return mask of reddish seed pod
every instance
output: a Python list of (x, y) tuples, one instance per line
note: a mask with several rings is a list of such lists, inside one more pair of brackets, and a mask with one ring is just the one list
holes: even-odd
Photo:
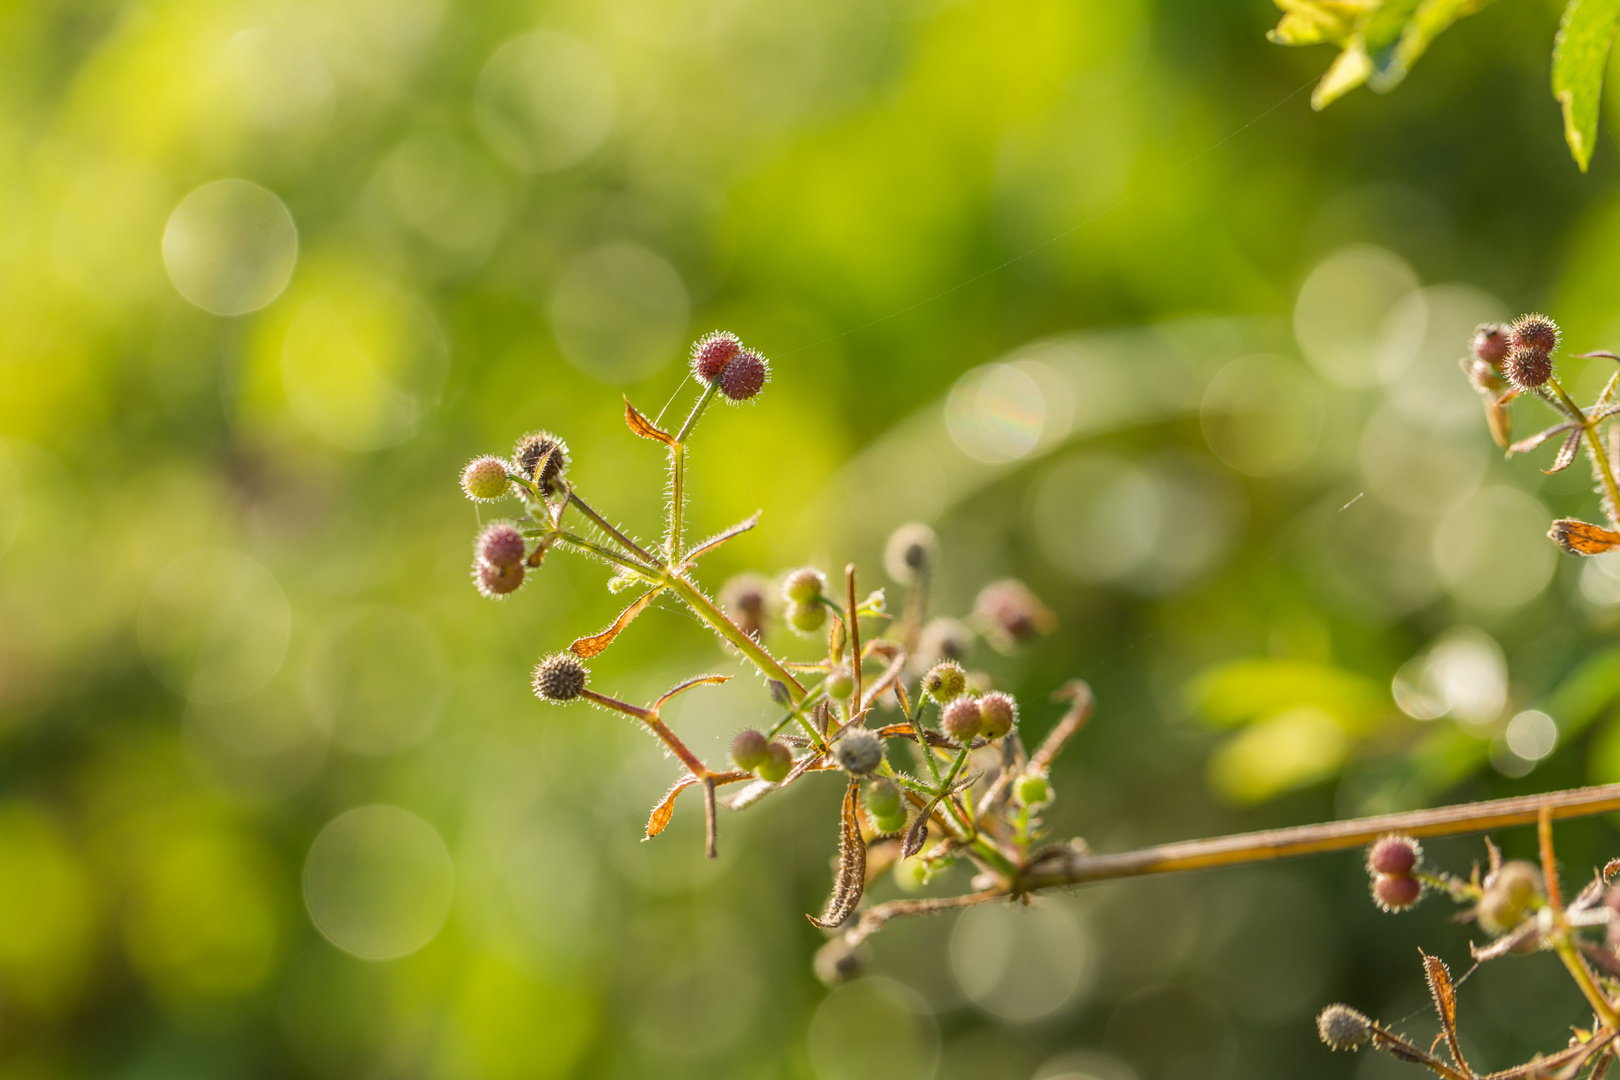
[(1404, 910), (1416, 904), (1422, 893), (1422, 884), (1417, 878), (1406, 875), (1377, 874), (1373, 879), (1372, 894), (1376, 904), (1385, 912), (1394, 912)]
[(982, 721), (982, 716), (978, 700), (968, 696), (954, 698), (942, 711), (940, 725), (943, 732), (953, 740), (960, 744), (965, 745), (979, 733)]
[(1550, 354), (1558, 347), (1561, 333), (1556, 323), (1545, 315), (1530, 313), (1522, 316), (1513, 323), (1509, 331), (1513, 350), (1529, 350)]
[(1056, 626), (1056, 617), (1022, 581), (1008, 579), (988, 584), (979, 594), (975, 602), (975, 613), (987, 623), (993, 642), (1004, 648), (1024, 643), (1039, 633), (1045, 634)]
[(1388, 834), (1377, 839), (1368, 852), (1367, 867), (1371, 873), (1399, 876), (1410, 875), (1417, 865), (1421, 857), (1421, 847), (1415, 839), (1402, 834)]
[(509, 523), (497, 522), (486, 527), (479, 537), (476, 546), (477, 557), (484, 562), (496, 567), (509, 567), (523, 562), (526, 554), (525, 540), (519, 530)]
[(1503, 372), (1510, 381), (1521, 390), (1530, 391), (1546, 383), (1553, 373), (1553, 367), (1550, 353), (1542, 350), (1515, 347), (1509, 354), (1503, 366)]
[(1500, 324), (1487, 323), (1478, 325), (1471, 343), (1471, 351), (1474, 358), (1495, 367), (1499, 367), (1509, 353), (1511, 340), (1508, 328)]
[(722, 331), (715, 331), (706, 335), (693, 344), (691, 352), (691, 368), (694, 376), (706, 384), (711, 383), (719, 376), (727, 364), (741, 351), (742, 343), (736, 335)]
[(767, 362), (761, 355), (750, 349), (743, 349), (727, 362), (718, 377), (719, 390), (732, 401), (745, 401), (758, 394), (768, 379), (769, 371)]
[(758, 640), (763, 632), (767, 605), (767, 596), (770, 586), (767, 580), (757, 574), (745, 573), (730, 578), (721, 588), (719, 598), (722, 607), (729, 618), (745, 633)]
[(467, 497), (478, 502), (495, 501), (508, 494), (510, 485), (507, 463), (497, 457), (486, 455), (474, 459), (465, 466), (461, 475), (461, 486)]
[(545, 657), (535, 667), (532, 674), (532, 687), (534, 694), (542, 700), (564, 702), (577, 698), (585, 688), (588, 672), (580, 660), (571, 653), (564, 652)]
[(472, 576), (476, 587), (483, 596), (490, 599), (502, 599), (516, 590), (523, 584), (525, 573), (522, 562), (502, 566), (476, 559), (472, 571)]

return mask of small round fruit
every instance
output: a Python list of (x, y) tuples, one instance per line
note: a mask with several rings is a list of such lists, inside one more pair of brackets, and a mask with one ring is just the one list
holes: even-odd
[(1003, 692), (993, 691), (980, 698), (979, 703), (981, 718), (980, 733), (988, 740), (994, 741), (1007, 735), (1017, 723), (1017, 705), (1015, 699)]
[(558, 487), (558, 482), (569, 462), (567, 445), (559, 438), (547, 431), (536, 431), (522, 436), (515, 445), (513, 459), (520, 472), (543, 492), (549, 494)]
[(695, 342), (691, 351), (691, 368), (694, 376), (707, 385), (718, 378), (728, 362), (738, 354), (742, 347), (740, 339), (734, 334), (722, 331), (713, 331)]
[(756, 351), (744, 348), (725, 364), (718, 377), (719, 390), (731, 401), (739, 402), (750, 399), (757, 395), (768, 380), (769, 370), (766, 360)]
[(867, 784), (864, 794), (865, 805), (874, 816), (889, 816), (902, 811), (902, 793), (899, 787), (893, 780), (881, 776), (873, 779)]
[(1422, 884), (1416, 877), (1380, 874), (1373, 877), (1372, 894), (1378, 906), (1384, 911), (1391, 912), (1404, 910), (1411, 907), (1420, 899), (1422, 892)]
[(1519, 859), (1505, 864), (1485, 881), (1484, 893), (1475, 910), (1477, 920), (1481, 928), (1493, 936), (1499, 936), (1513, 930), (1540, 907), (1544, 898), (1543, 884), (1540, 872), (1533, 864)]
[(588, 676), (588, 671), (580, 660), (571, 653), (563, 652), (543, 658), (536, 666), (532, 674), (532, 686), (534, 694), (542, 700), (564, 702), (577, 698), (584, 690)]
[(853, 672), (848, 664), (841, 664), (833, 669), (827, 676), (824, 684), (828, 698), (835, 700), (847, 699), (854, 691), (854, 683)]
[(853, 727), (845, 730), (834, 746), (834, 755), (839, 765), (852, 775), (863, 776), (872, 773), (883, 762), (884, 750), (882, 741), (870, 731), (862, 727)]
[(982, 719), (978, 701), (970, 697), (962, 696), (952, 701), (943, 709), (940, 724), (942, 731), (953, 740), (962, 745), (968, 744), (979, 732)]
[(476, 559), (472, 570), (473, 581), (480, 594), (490, 599), (503, 599), (523, 585), (525, 571), (522, 562), (503, 566), (496, 565)]
[(946, 660), (934, 665), (923, 677), (922, 686), (924, 694), (941, 705), (947, 704), (958, 697), (965, 691), (967, 683), (965, 672), (959, 664), (953, 660)]
[(754, 771), (767, 759), (769, 743), (765, 735), (756, 729), (744, 729), (735, 736), (730, 749), (730, 755), (734, 764), (743, 771)]
[(1051, 799), (1050, 783), (1046, 777), (1038, 774), (1027, 774), (1018, 778), (1015, 784), (1015, 794), (1019, 802), (1026, 807), (1042, 806)]
[(784, 613), (785, 618), (792, 629), (802, 634), (813, 634), (825, 626), (827, 615), (826, 606), (820, 602), (802, 603), (795, 602), (789, 604)]
[(1333, 1004), (1324, 1009), (1317, 1019), (1318, 1033), (1323, 1042), (1334, 1050), (1354, 1050), (1367, 1042), (1371, 1034), (1371, 1021), (1363, 1014), (1343, 1004)]
[(783, 581), (782, 591), (784, 599), (791, 603), (811, 603), (821, 598), (825, 592), (827, 585), (826, 577), (819, 571), (809, 566), (791, 572)]
[(507, 463), (496, 457), (486, 455), (474, 459), (465, 466), (461, 475), (461, 487), (468, 498), (480, 502), (496, 501), (509, 493), (510, 483)]
[(935, 561), (937, 552), (937, 538), (934, 530), (925, 524), (914, 523), (902, 526), (891, 535), (886, 545), (884, 557), (885, 568), (891, 578), (900, 584), (913, 585), (927, 578)]
[(792, 768), (793, 762), (791, 749), (783, 743), (772, 741), (767, 746), (766, 760), (756, 767), (755, 772), (760, 778), (777, 784), (786, 777)]
[(1478, 325), (1471, 343), (1471, 350), (1474, 357), (1494, 367), (1499, 367), (1508, 354), (1511, 344), (1508, 328), (1499, 324), (1487, 324)]
[(1400, 876), (1412, 874), (1421, 857), (1421, 847), (1414, 838), (1401, 834), (1389, 834), (1379, 838), (1369, 850), (1367, 862), (1370, 873)]
[(888, 815), (878, 815), (874, 812), (869, 814), (870, 821), (875, 831), (882, 835), (891, 835), (903, 832), (910, 818), (903, 809), (892, 814)]
[(525, 541), (520, 531), (510, 523), (498, 522), (487, 526), (479, 536), (476, 545), (476, 554), (480, 560), (494, 566), (508, 567), (522, 562), (526, 554)]
[(1534, 350), (1549, 354), (1557, 348), (1561, 334), (1559, 327), (1552, 319), (1538, 313), (1532, 313), (1521, 316), (1508, 328), (1513, 349)]

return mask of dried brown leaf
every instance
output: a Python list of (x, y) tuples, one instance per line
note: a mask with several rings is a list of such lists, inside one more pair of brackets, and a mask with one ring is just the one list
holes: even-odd
[(596, 634), (580, 638), (572, 643), (570, 650), (574, 655), (582, 659), (589, 659), (598, 655), (606, 649), (635, 617), (641, 613), (662, 589), (655, 588), (631, 603), (608, 628)]
[(668, 825), (672, 818), (677, 796), (687, 788), (699, 782), (699, 777), (688, 774), (675, 783), (660, 802), (653, 809), (649, 818), (644, 839), (650, 839), (660, 834)]
[(1620, 546), (1620, 533), (1574, 519), (1560, 519), (1554, 522), (1548, 534), (1551, 539), (1570, 554), (1589, 556), (1602, 553)]
[(1537, 433), (1511, 445), (1507, 449), (1509, 455), (1527, 452), (1539, 446), (1553, 436), (1566, 432), (1573, 428), (1579, 430), (1573, 422), (1565, 422), (1547, 428)]
[(1484, 404), (1489, 429), (1494, 441), (1499, 448), (1506, 450), (1510, 448), (1512, 432), (1512, 413), (1503, 405), (1495, 399), (1487, 399)]
[(1450, 1055), (1455, 1065), (1465, 1073), (1471, 1073), (1460, 1048), (1456, 1027), (1456, 997), (1449, 971), (1443, 961), (1433, 955), (1421, 954), (1430, 991), (1437, 1008)]
[(1559, 472), (1572, 464), (1579, 448), (1582, 430), (1578, 428), (1569, 432), (1557, 455), (1551, 468), (1543, 471), (1547, 475)]
[(933, 804), (931, 802), (928, 809), (916, 815), (904, 835), (901, 850), (901, 859), (907, 858), (918, 853), (928, 838), (928, 818)]
[(675, 442), (674, 437), (658, 428), (634, 408), (625, 395), (625, 416), (627, 424), (634, 433), (641, 437), (660, 442), (668, 446), (673, 446)]
[(859, 800), (859, 782), (851, 776), (841, 810), (839, 865), (832, 893), (820, 918), (807, 916), (813, 924), (824, 929), (833, 929), (845, 923), (858, 905), (864, 893), (867, 850), (858, 822)]

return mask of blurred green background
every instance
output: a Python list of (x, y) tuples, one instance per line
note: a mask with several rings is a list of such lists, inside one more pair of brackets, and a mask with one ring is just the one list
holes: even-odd
[[(619, 392), (655, 411), (678, 386), (686, 343), (714, 326), (734, 330), (773, 360), (773, 380), (756, 404), (712, 413), (696, 441), (691, 519), (702, 534), (763, 508), (763, 526), (709, 560), (705, 578), (858, 558), (875, 586), (884, 535), (907, 519), (935, 524), (946, 562), (935, 613), (962, 614), (986, 580), (1022, 577), (1059, 613), (1061, 629), (1017, 656), (973, 659), (1023, 698), (1026, 732), (1038, 737), (1060, 712), (1045, 696), (1070, 676), (1092, 680), (1102, 708), (1057, 770), (1053, 828), (1099, 849), (1620, 778), (1620, 561), (1565, 559), (1542, 536), (1552, 515), (1599, 513), (1580, 467), (1548, 478), (1542, 454), (1502, 462), (1455, 362), (1475, 322), (1539, 306), (1563, 322), (1573, 351), (1620, 346), (1620, 175), (1609, 143), (1583, 178), (1567, 158), (1546, 74), (1556, 12), (1535, 0), (1505, 0), (1446, 34), (1394, 96), (1359, 93), (1314, 116), (1306, 92), (1329, 53), (1268, 46), (1264, 0), (601, 0), (595, 3), (14, 1), (0, 21), (0, 1077), (164, 1078), (860, 1077), (1106, 1080), (1410, 1074), (1415, 1067), (1321, 1048), (1310, 1018), (1335, 998), (1426, 1035), (1417, 944), (1466, 970), (1468, 935), (1435, 900), (1398, 919), (1373, 912), (1356, 857), (1096, 888), (1036, 905), (895, 925), (874, 941), (869, 977), (829, 993), (810, 972), (836, 838), (837, 784), (809, 784), (722, 822), (720, 860), (702, 860), (695, 802), (657, 842), (638, 842), (647, 810), (676, 775), (650, 739), (604, 713), (542, 705), (526, 689), (532, 661), (612, 618), (602, 567), (555, 557), (507, 604), (480, 600), (466, 576), (478, 514), (455, 488), (459, 465), (544, 425), (571, 442), (576, 483), (627, 526), (656, 533), (663, 480), (658, 450), (623, 429)], [(1585, 1010), (1547, 955), (1501, 961), (1462, 986), (1464, 1048), (1490, 1069), (1560, 1045)], [(595, 667), (595, 685), (639, 701), (698, 671), (735, 669), (692, 619), (667, 607), (646, 614)], [(714, 760), (736, 728), (772, 715), (755, 678), (682, 698), (671, 723)], [(1612, 824), (1561, 828), (1569, 875), (1616, 853)], [(1465, 870), (1477, 841), (1430, 844), (1441, 863)], [(1609, 372), (1570, 365), (1570, 380), (1589, 395)]]

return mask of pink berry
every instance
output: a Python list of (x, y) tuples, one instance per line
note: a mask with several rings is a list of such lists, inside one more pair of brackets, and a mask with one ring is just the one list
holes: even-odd
[(721, 392), (732, 401), (748, 400), (758, 394), (768, 378), (768, 365), (764, 358), (752, 350), (744, 349), (731, 358), (720, 373), (718, 380)]
[(1413, 876), (1378, 874), (1373, 880), (1372, 893), (1375, 901), (1381, 909), (1392, 912), (1403, 910), (1412, 906), (1420, 899), (1422, 891), (1422, 883)]
[(979, 732), (982, 721), (982, 717), (978, 700), (964, 695), (951, 701), (942, 711), (940, 725), (945, 734), (958, 743), (964, 745), (971, 741)]
[(526, 554), (525, 540), (519, 530), (509, 523), (500, 522), (489, 525), (480, 535), (476, 546), (477, 556), (482, 561), (496, 567), (510, 567), (522, 562)]
[(1369, 871), (1375, 874), (1402, 876), (1410, 875), (1415, 868), (1421, 856), (1421, 849), (1417, 841), (1407, 835), (1389, 834), (1378, 839), (1369, 850), (1367, 863)]
[(521, 562), (505, 566), (496, 565), (480, 560), (473, 566), (473, 579), (478, 591), (488, 599), (501, 599), (515, 591), (522, 585), (524, 578), (524, 568)]
[(732, 333), (721, 331), (714, 331), (695, 342), (691, 351), (691, 364), (693, 375), (706, 384), (711, 383), (720, 376), (727, 364), (740, 352), (742, 347), (740, 339)]

